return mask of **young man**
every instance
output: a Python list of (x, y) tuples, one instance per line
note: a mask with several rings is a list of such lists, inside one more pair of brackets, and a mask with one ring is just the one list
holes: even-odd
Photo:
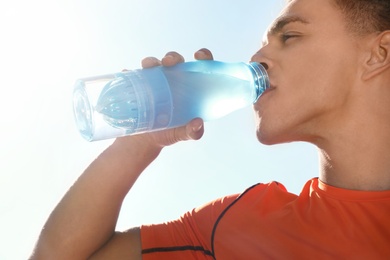
[[(261, 143), (270, 144), (297, 141), (306, 141), (315, 144), (319, 149), (321, 167), (318, 179), (309, 180), (299, 196), (287, 192), (281, 184), (272, 183), (253, 186), (241, 194), (228, 196), (187, 213), (179, 220), (164, 224), (134, 228), (122, 233), (113, 232), (122, 201), (140, 174), (158, 155), (163, 147), (184, 140), (201, 138), (203, 131), (202, 119), (194, 119), (186, 126), (172, 130), (117, 139), (83, 174), (55, 209), (43, 229), (32, 259), (272, 259), (385, 259), (390, 257), (390, 26), (390, 1), (384, 0), (292, 0), (272, 25), (260, 49), (251, 60), (264, 64), (268, 71), (272, 87), (254, 105), (258, 120), (257, 135)], [(143, 61), (144, 67), (159, 65), (170, 66), (183, 61), (182, 56), (172, 52), (160, 61), (151, 57)], [(204, 49), (195, 54), (196, 59), (212, 59), (211, 53)]]

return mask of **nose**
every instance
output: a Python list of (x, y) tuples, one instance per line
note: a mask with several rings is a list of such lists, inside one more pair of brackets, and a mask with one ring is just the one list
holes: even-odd
[(267, 71), (271, 68), (271, 64), (272, 65), (270, 60), (265, 54), (265, 48), (263, 47), (253, 55), (251, 59), (252, 62), (257, 62), (261, 64)]
[(268, 65), (266, 64), (268, 63), (260, 62), (260, 63), (267, 71), (269, 69)]

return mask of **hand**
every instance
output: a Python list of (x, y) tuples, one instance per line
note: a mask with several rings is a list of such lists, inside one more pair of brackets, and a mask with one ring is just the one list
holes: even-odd
[[(204, 131), (204, 126), (202, 118), (195, 118), (186, 125), (172, 129), (165, 130), (122, 138), (120, 138), (120, 141), (127, 138), (132, 138), (132, 142), (136, 138), (140, 140), (144, 145), (149, 144), (156, 146), (160, 149), (180, 141), (191, 140), (196, 140), (200, 139), (203, 135)], [(157, 66), (173, 66), (179, 63), (184, 62), (184, 57), (176, 52), (169, 52), (160, 60), (154, 57), (148, 57), (142, 60), (142, 68), (149, 68)], [(207, 49), (204, 48), (194, 53), (194, 58), (198, 60), (212, 60), (213, 56), (211, 52)]]
[[(162, 65), (163, 66), (173, 66), (179, 63), (184, 62), (184, 57), (179, 54), (176, 52), (168, 52), (165, 56), (161, 61), (154, 57), (148, 57), (142, 60), (142, 67), (144, 68), (148, 68)], [(211, 52), (207, 49), (203, 48), (194, 53), (194, 58), (198, 60), (213, 60), (213, 56)]]

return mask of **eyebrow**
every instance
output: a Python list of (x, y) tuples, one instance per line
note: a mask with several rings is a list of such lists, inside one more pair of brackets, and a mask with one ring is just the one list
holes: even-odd
[(299, 16), (294, 15), (292, 16), (282, 16), (276, 19), (275, 21), (269, 30), (268, 34), (270, 35), (274, 35), (278, 33), (287, 25), (294, 22), (299, 22), (303, 24), (309, 24), (309, 22), (305, 19)]

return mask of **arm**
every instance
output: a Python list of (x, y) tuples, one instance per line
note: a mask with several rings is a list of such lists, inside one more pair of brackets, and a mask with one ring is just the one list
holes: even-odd
[[(69, 190), (51, 214), (42, 231), (31, 259), (123, 259), (141, 259), (141, 246), (139, 229), (135, 228), (121, 233), (114, 231), (122, 203), (126, 195), (142, 172), (159, 154), (163, 147), (185, 140), (198, 140), (203, 134), (203, 120), (195, 119), (185, 126), (165, 131), (119, 138), (109, 147), (90, 165)], [(162, 64), (168, 66), (183, 61), (182, 57), (176, 53), (171, 53), (162, 60)], [(143, 67), (150, 67), (159, 64), (158, 60), (149, 58), (143, 61)], [(204, 54), (196, 54), (200, 58)]]

